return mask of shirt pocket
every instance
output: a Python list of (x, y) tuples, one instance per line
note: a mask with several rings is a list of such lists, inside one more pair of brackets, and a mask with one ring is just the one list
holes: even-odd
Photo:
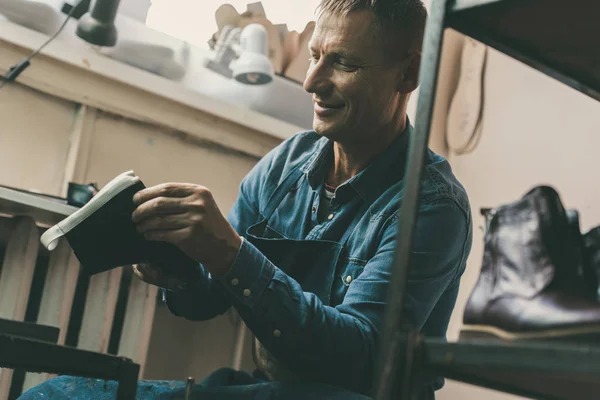
[(332, 294), (331, 298), (332, 306), (336, 306), (342, 303), (347, 291), (350, 286), (360, 275), (363, 271), (367, 261), (365, 260), (354, 258), (347, 258), (339, 261), (332, 286)]

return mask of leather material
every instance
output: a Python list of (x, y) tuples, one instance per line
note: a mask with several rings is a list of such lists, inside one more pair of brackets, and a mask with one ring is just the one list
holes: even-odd
[[(585, 239), (581, 232), (579, 221), (579, 213), (575, 210), (567, 210), (567, 216), (571, 232), (571, 239), (575, 247), (572, 264), (575, 270), (571, 271), (576, 273), (575, 281), (582, 285), (582, 293), (591, 299), (597, 299), (598, 287), (598, 282), (596, 269), (593, 262), (588, 255), (588, 250), (586, 246)], [(595, 249), (600, 250), (600, 240), (596, 241), (592, 239), (589, 245), (591, 254)], [(600, 229), (599, 234), (598, 239), (600, 239)], [(589, 236), (594, 237), (593, 234)], [(597, 256), (600, 258), (600, 254)]]
[(462, 321), (470, 325), (489, 325), (512, 332), (524, 332), (592, 325), (600, 325), (600, 304), (595, 301), (595, 290), (588, 280), (589, 270), (584, 261), (583, 242), (580, 232), (577, 212), (565, 210), (556, 191), (549, 186), (539, 186), (530, 191), (518, 201), (495, 209), (488, 216), (483, 263), (478, 281), (468, 301)]
[(597, 227), (592, 229), (583, 236), (584, 248), (584, 261), (585, 275), (587, 280), (591, 281), (594, 288), (594, 294), (600, 302), (600, 226)]
[(600, 305), (595, 302), (572, 293), (554, 290), (548, 290), (539, 295), (532, 298), (514, 297), (503, 297), (489, 303), (484, 312), (484, 319), (488, 324), (510, 332), (517, 332), (522, 333), (542, 330), (570, 328), (576, 326), (600, 326)]

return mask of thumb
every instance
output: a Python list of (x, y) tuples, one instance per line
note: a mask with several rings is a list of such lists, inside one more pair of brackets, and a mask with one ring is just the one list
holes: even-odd
[(157, 268), (149, 264), (134, 264), (133, 269), (134, 273), (141, 279), (145, 281), (154, 281), (159, 278), (160, 270)]

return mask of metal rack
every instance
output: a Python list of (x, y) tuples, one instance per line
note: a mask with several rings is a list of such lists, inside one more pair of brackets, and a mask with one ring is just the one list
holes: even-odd
[(405, 400), (412, 399), (412, 388), (428, 373), (510, 393), (545, 399), (596, 399), (600, 390), (600, 348), (553, 343), (510, 344), (485, 341), (464, 341), (453, 343), (423, 337), (409, 327), (402, 325), (402, 312), (408, 277), (414, 230), (416, 222), (423, 167), (428, 143), (439, 68), (444, 28), (452, 28), (506, 54), (595, 99), (600, 101), (600, 2), (595, 0), (458, 0), (433, 0), (426, 28), (420, 76), (421, 82), (415, 126), (416, 131), (411, 140), (405, 180), (405, 193), (400, 212), (398, 236), (403, 239), (397, 245), (396, 263), (389, 289), (380, 357), (375, 376), (375, 398), (379, 400), (394, 398)]
[(117, 400), (132, 400), (136, 398), (137, 382), (139, 371), (139, 365), (126, 358), (64, 346), (31, 338), (0, 333), (0, 367), (7, 368), (19, 368), (31, 372), (43, 372), (118, 381)]

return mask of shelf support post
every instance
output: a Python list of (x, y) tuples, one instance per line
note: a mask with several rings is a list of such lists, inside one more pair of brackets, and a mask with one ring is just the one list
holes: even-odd
[[(425, 31), (422, 60), (420, 68), (420, 90), (415, 125), (415, 133), (410, 139), (409, 150), (404, 179), (404, 196), (402, 201), (398, 223), (398, 241), (394, 267), (387, 295), (387, 302), (378, 363), (375, 368), (374, 385), (375, 398), (379, 400), (390, 399), (396, 384), (398, 366), (403, 372), (408, 366), (407, 349), (403, 342), (407, 340), (407, 336), (399, 333), (402, 328), (402, 313), (409, 272), (413, 238), (419, 206), (419, 198), (424, 161), (426, 156), (437, 84), (438, 74), (446, 15), (452, 0), (433, 0)], [(415, 332), (409, 332), (409, 337)]]

